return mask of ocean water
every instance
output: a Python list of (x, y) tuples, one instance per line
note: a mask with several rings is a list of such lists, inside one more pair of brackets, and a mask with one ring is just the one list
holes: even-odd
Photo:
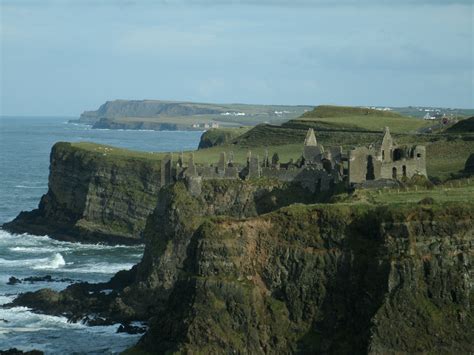
[[(89, 141), (144, 151), (168, 151), (191, 150), (197, 148), (201, 132), (175, 132), (108, 130), (92, 130), (89, 126), (67, 123), (68, 117), (4, 117), (0, 118), (0, 225), (12, 219), (22, 210), (30, 210), (37, 207), (40, 197), (46, 192), (49, 169), (49, 157), (51, 146), (58, 141)], [(69, 279), (92, 282), (106, 281), (117, 271), (130, 268), (140, 260), (143, 252), (143, 246), (109, 246), (93, 244), (81, 244), (56, 241), (46, 236), (35, 236), (27, 234), (13, 235), (0, 229), (0, 305), (10, 302), (20, 293), (47, 287), (58, 291), (68, 286), (70, 282), (43, 282), (6, 285), (10, 276), (21, 278), (50, 275), (56, 279)], [(68, 323), (66, 318), (35, 314), (22, 306), (10, 309), (0, 309), (0, 351), (13, 347), (24, 350), (39, 349), (48, 354), (110, 354), (117, 353), (136, 343), (140, 336), (115, 332), (119, 325), (91, 327), (78, 323)]]

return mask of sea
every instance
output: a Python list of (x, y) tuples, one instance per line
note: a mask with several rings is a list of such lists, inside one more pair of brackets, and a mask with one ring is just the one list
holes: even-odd
[[(12, 301), (18, 294), (43, 288), (61, 290), (71, 284), (71, 280), (94, 282), (108, 281), (117, 271), (130, 268), (142, 258), (143, 246), (110, 246), (98, 244), (84, 244), (56, 241), (46, 235), (12, 234), (0, 229), (0, 351), (15, 347), (25, 351), (35, 349), (43, 351), (47, 354), (116, 354), (136, 343), (140, 336), (116, 332), (119, 325), (89, 327), (81, 323), (69, 323), (66, 318), (33, 313), (28, 308), (22, 307), (3, 309), (1, 305)], [(41, 197), (47, 190), (50, 151), (53, 144), (59, 141), (77, 142), (88, 141), (142, 151), (166, 152), (196, 149), (202, 132), (188, 131), (97, 130), (82, 124), (69, 123), (69, 117), (18, 117), (0, 116), (0, 225), (11, 220), (21, 212), (36, 208)], [(6, 284), (11, 276), (21, 279), (50, 275), (52, 279), (63, 281)]]

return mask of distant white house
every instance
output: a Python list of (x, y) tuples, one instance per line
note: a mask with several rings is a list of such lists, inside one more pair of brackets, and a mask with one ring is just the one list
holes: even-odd
[(426, 120), (434, 120), (437, 118), (433, 115), (431, 115), (428, 111), (424, 116), (423, 118)]
[(224, 112), (226, 113), (221, 113), (221, 115), (226, 116), (244, 116), (247, 114), (243, 112)]

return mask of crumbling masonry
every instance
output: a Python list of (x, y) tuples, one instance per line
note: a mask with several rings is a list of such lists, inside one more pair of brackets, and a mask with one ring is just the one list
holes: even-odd
[(280, 163), (279, 157), (276, 153), (270, 158), (266, 150), (263, 160), (249, 152), (246, 164), (238, 164), (234, 162), (233, 155), (222, 152), (216, 165), (199, 165), (194, 162), (194, 154), (190, 154), (187, 162), (184, 161), (183, 153), (179, 155), (178, 161), (174, 163), (172, 154), (167, 155), (161, 162), (161, 187), (179, 180), (185, 180), (190, 190), (196, 194), (200, 193), (202, 179), (250, 179), (264, 177), (276, 179), (288, 182), (296, 182), (313, 192), (329, 190), (334, 184), (345, 182), (349, 184), (361, 183), (368, 180), (387, 179), (399, 179), (404, 176), (409, 178), (416, 174), (426, 175), (425, 158), (425, 146), (399, 146), (393, 141), (388, 128), (385, 128), (382, 142), (379, 146), (375, 144), (368, 147), (357, 147), (343, 154), (342, 147), (331, 147), (326, 150), (318, 143), (313, 129), (308, 130), (304, 144), (302, 156), (296, 162)]

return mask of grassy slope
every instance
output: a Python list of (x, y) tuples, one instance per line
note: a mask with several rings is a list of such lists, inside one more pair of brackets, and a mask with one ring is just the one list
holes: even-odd
[(474, 132), (474, 116), (463, 120), (462, 120), (447, 129), (446, 131), (451, 133), (467, 133)]
[(382, 131), (387, 125), (390, 129), (393, 133), (405, 133), (414, 132), (419, 129), (432, 125), (431, 122), (417, 118), (403, 116), (397, 113), (388, 111), (382, 111), (371, 109), (352, 107), (318, 106), (312, 111), (306, 112), (298, 119), (293, 123), (303, 124), (313, 122), (320, 123), (322, 130), (325, 125), (330, 129), (356, 129), (374, 131)]
[[(374, 131), (376, 127), (389, 126), (394, 133), (394, 137), (400, 144), (411, 144), (418, 143), (427, 145), (427, 168), (429, 176), (438, 178), (443, 180), (463, 169), (465, 161), (474, 150), (474, 140), (462, 139), (452, 135), (415, 135), (408, 132), (416, 129), (422, 120), (402, 116), (392, 112), (384, 112), (375, 110), (343, 107), (339, 108), (323, 106), (305, 114), (301, 119), (293, 120), (282, 126), (260, 125), (249, 130), (243, 129), (237, 133), (246, 132), (234, 139), (233, 144), (226, 144), (194, 152), (196, 163), (217, 163), (221, 151), (233, 152), (236, 162), (244, 163), (249, 150), (255, 155), (262, 157), (267, 146), (270, 156), (275, 152), (279, 154), (281, 162), (298, 159), (302, 152), (302, 145), (308, 128), (321, 123), (331, 125), (331, 130), (317, 130), (317, 140), (326, 146), (342, 145), (345, 149), (355, 146), (368, 144), (381, 139), (382, 135), (381, 130), (377, 129), (380, 133)], [(117, 159), (122, 157), (160, 160), (164, 153), (156, 153), (134, 152), (123, 149), (101, 146), (90, 143), (76, 143), (76, 147), (96, 152), (109, 159)], [(367, 114), (360, 116), (361, 110), (365, 110)], [(223, 133), (218, 130), (206, 134)], [(324, 115), (333, 117), (315, 117)], [(185, 152), (185, 159), (189, 156)]]
[(344, 203), (355, 204), (362, 202), (366, 202), (374, 204), (405, 204), (416, 203), (426, 198), (432, 198), (434, 203), (446, 203), (455, 202), (472, 203), (474, 198), (474, 178), (469, 178), (447, 182), (441, 185), (435, 186), (431, 188), (414, 187), (398, 189), (364, 190), (358, 190), (353, 195), (349, 196), (344, 200), (343, 196), (337, 196), (337, 200)]
[[(260, 123), (267, 122), (281, 123), (290, 119), (298, 117), (306, 111), (311, 110), (310, 106), (260, 105), (240, 104), (211, 104), (197, 103), (175, 102), (178, 106), (187, 107), (194, 109), (212, 109), (220, 111), (221, 113), (230, 112), (244, 112), (246, 116), (235, 116), (231, 115), (227, 116), (219, 114), (169, 115), (162, 115), (146, 117), (120, 116), (112, 117), (108, 117), (108, 121), (123, 124), (129, 124), (131, 125), (139, 123), (154, 124), (169, 124), (176, 125), (182, 129), (191, 129), (192, 124), (197, 123), (202, 124), (216, 122), (223, 126), (230, 127), (241, 126), (239, 125), (253, 126)], [(172, 103), (174, 102), (161, 101), (163, 103)], [(281, 112), (277, 115), (275, 112)]]

